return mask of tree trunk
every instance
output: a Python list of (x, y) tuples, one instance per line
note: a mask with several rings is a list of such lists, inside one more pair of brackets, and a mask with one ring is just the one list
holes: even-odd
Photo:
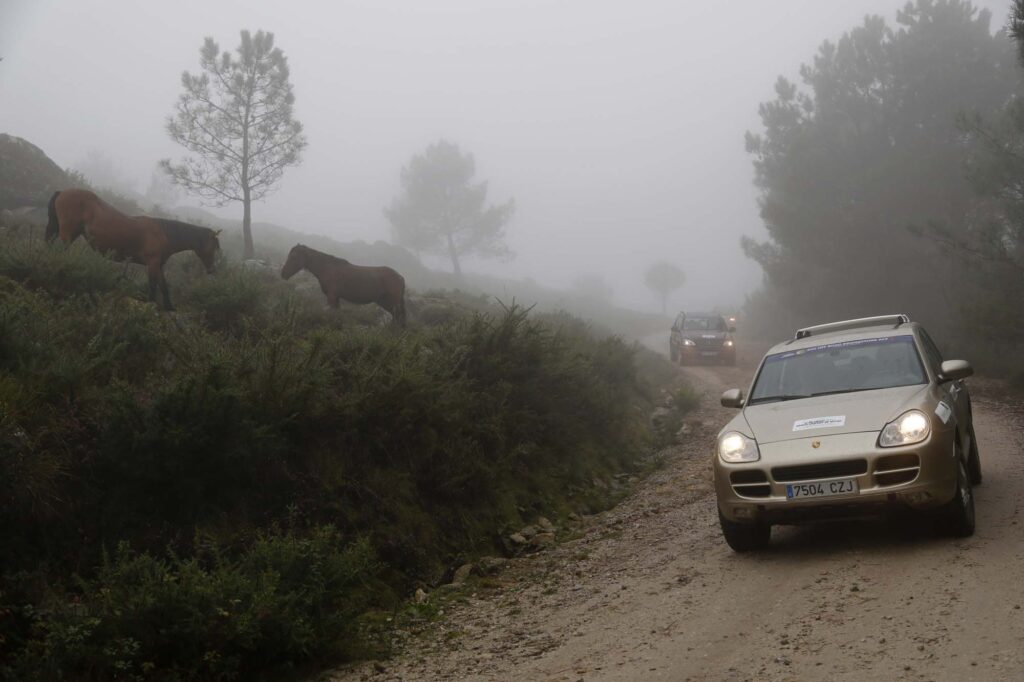
[(244, 249), (244, 259), (252, 259), (255, 257), (254, 252), (254, 245), (251, 230), (251, 196), (249, 187), (243, 188), (243, 223)]
[(243, 192), (243, 228), (244, 248), (243, 255), (246, 260), (255, 258), (251, 228), (251, 206), (250, 165), (250, 144), (249, 135), (252, 91), (250, 87), (248, 92), (242, 134), (242, 138), (241, 181)]
[(453, 265), (454, 274), (461, 279), (462, 275), (457, 251), (451, 234), (449, 232), (446, 236), (449, 252)]

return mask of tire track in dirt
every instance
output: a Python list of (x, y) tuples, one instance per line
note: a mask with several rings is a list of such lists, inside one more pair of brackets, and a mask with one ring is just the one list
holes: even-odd
[(990, 382), (971, 382), (985, 483), (976, 490), (978, 530), (974, 537), (957, 541), (937, 535), (919, 521), (866, 521), (774, 529), (771, 550), (742, 556), (729, 551), (718, 530), (709, 460), (718, 428), (733, 412), (716, 405), (721, 389), (748, 384), (751, 366), (735, 368), (692, 367), (682, 370), (703, 393), (702, 404), (690, 420), (695, 429), (687, 442), (666, 452), (665, 466), (640, 483), (624, 503), (569, 530), (577, 536), (546, 553), (515, 559), (495, 582), (478, 584), (463, 596), (446, 603), (446, 617), (406, 644), (404, 653), (379, 667), (367, 663), (331, 674), (331, 680), (519, 680), (818, 680), (1024, 680), (1024, 533), (1020, 497), (1024, 479), (1022, 407)]

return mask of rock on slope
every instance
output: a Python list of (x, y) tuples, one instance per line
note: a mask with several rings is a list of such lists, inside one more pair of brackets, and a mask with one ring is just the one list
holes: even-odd
[(40, 149), (26, 140), (6, 134), (0, 134), (0, 209), (12, 210), (28, 206), (44, 207), (53, 191), (66, 187), (70, 184), (67, 174)]

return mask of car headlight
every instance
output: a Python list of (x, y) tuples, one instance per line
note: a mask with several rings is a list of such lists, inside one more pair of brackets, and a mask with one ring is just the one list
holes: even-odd
[(738, 432), (730, 432), (720, 437), (718, 444), (719, 455), (723, 461), (730, 463), (751, 462), (759, 460), (759, 451), (755, 440), (749, 438)]
[(695, 346), (696, 344), (693, 340), (689, 339), (683, 339), (683, 345), (686, 346)]
[(735, 343), (731, 340), (725, 340), (724, 345), (726, 347), (732, 347), (734, 344)]
[(930, 433), (930, 423), (925, 414), (917, 410), (910, 410), (885, 426), (880, 434), (878, 444), (882, 447), (892, 447), (918, 443), (926, 439)]

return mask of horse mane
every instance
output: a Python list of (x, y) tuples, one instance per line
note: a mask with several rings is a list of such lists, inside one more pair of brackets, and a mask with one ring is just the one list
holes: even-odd
[(347, 265), (351, 265), (351, 263), (345, 259), (314, 249), (303, 244), (297, 244), (295, 248), (300, 248), (308, 254), (322, 260), (327, 260)]

